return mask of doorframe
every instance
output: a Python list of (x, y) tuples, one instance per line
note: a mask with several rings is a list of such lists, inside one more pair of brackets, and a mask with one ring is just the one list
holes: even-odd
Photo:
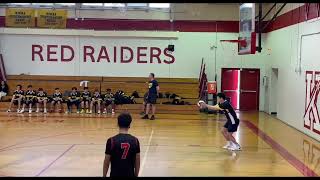
[[(248, 70), (253, 70), (258, 71), (258, 81), (257, 98), (257, 109), (255, 110), (259, 111), (260, 105), (260, 77), (261, 73), (260, 72), (260, 68), (232, 68), (222, 67), (221, 70), (221, 75), (220, 79), (221, 83), (221, 91), (222, 93), (222, 88), (223, 84), (222, 79), (223, 70), (225, 69), (230, 70), (240, 70), (240, 74), (239, 81), (240, 84), (239, 91), (241, 90), (241, 72), (243, 69)], [(239, 94), (239, 109), (237, 110), (244, 111), (242, 110), (241, 110), (240, 103), (241, 99), (240, 96), (240, 92)]]

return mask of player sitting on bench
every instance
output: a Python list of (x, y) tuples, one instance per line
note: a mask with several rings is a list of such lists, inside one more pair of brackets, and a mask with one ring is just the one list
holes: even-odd
[[(82, 109), (80, 113), (89, 113), (89, 109), (90, 103), (91, 94), (88, 89), (89, 89), (88, 87), (84, 87), (84, 90), (81, 95), (81, 107)], [(86, 108), (86, 112), (85, 110)]]
[(90, 112), (89, 112), (91, 115), (93, 108), (93, 106), (96, 105), (98, 106), (98, 112), (96, 113), (100, 114), (101, 112), (100, 108), (102, 107), (100, 105), (102, 100), (101, 97), (101, 96), (98, 90), (99, 89), (95, 89), (94, 93), (92, 97), (90, 107)]
[(55, 88), (55, 91), (52, 97), (50, 112), (54, 112), (55, 105), (59, 105), (59, 107), (58, 112), (61, 113), (62, 111), (62, 101), (63, 101), (62, 97), (62, 93), (61, 93), (59, 88)]
[(7, 112), (11, 112), (12, 103), (13, 104), (18, 105), (17, 109), (17, 113), (19, 113), (20, 112), (21, 104), (24, 93), (23, 89), (22, 91), (22, 87), (21, 85), (17, 85), (16, 88), (16, 89), (13, 94), (9, 107), (7, 111)]
[(26, 110), (25, 109), (26, 104), (29, 108), (29, 113), (32, 113), (32, 107), (35, 103), (36, 101), (35, 97), (36, 99), (36, 92), (32, 89), (32, 85), (28, 85), (28, 88), (23, 99), (23, 106), (21, 111), (19, 112), (22, 113)]
[(39, 104), (43, 104), (43, 112), (46, 113), (47, 113), (47, 93), (43, 91), (43, 88), (39, 88), (38, 90), (37, 97), (37, 108), (36, 112), (38, 113), (40, 110), (39, 106), (41, 105)]
[(103, 113), (105, 114), (109, 112), (110, 112), (109, 110), (111, 106), (112, 111), (111, 109), (112, 114), (116, 113), (115, 112), (115, 106), (114, 101), (115, 99), (113, 93), (112, 94), (111, 89), (107, 89), (106, 93), (103, 97), (104, 105), (105, 106), (104, 111)]
[(70, 93), (68, 97), (67, 105), (68, 109), (66, 112), (67, 113), (71, 113), (72, 111), (72, 105), (76, 105), (77, 109), (77, 113), (80, 113), (79, 109), (80, 103), (80, 93), (78, 92), (76, 87), (73, 87), (71, 92)]

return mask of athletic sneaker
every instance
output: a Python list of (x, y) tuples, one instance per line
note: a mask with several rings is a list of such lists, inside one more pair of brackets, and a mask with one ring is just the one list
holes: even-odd
[(39, 113), (39, 109), (38, 110), (37, 108), (36, 113)]
[(112, 110), (112, 114), (115, 114), (115, 112), (113, 108)]
[(46, 114), (47, 113), (47, 109), (44, 109), (44, 113)]
[(18, 112), (21, 113), (25, 112), (24, 111), (24, 109), (22, 109)]
[(155, 120), (155, 116), (153, 114), (150, 119), (151, 120)]
[(32, 112), (32, 109), (29, 109), (29, 114), (33, 113)]
[(17, 109), (17, 113), (21, 112), (20, 111), (20, 109)]
[(92, 114), (92, 113), (91, 109), (88, 113), (88, 114)]
[(97, 113), (100, 114), (101, 112), (99, 109)]
[(232, 143), (232, 144), (228, 149), (232, 151), (240, 151), (241, 149), (242, 148), (238, 145)]
[(7, 112), (11, 112), (10, 108), (9, 110), (8, 108)]
[(225, 146), (223, 146), (224, 149), (228, 149), (231, 145), (230, 141), (229, 140)]
[(83, 114), (85, 111), (83, 108), (80, 113)]
[(79, 114), (80, 112), (78, 109), (76, 113)]
[(148, 115), (147, 114), (143, 116), (142, 119), (149, 119)]

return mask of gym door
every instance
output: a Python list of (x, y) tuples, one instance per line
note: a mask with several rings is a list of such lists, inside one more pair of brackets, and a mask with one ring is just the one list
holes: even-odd
[(259, 104), (259, 91), (260, 69), (245, 69), (240, 70), (240, 68), (222, 68), (221, 85), (221, 92), (225, 93), (226, 96), (230, 98), (231, 104), (235, 109), (246, 110), (258, 110)]

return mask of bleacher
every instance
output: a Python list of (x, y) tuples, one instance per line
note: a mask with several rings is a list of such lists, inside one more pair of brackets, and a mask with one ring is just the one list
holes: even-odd
[[(63, 93), (70, 91), (72, 87), (77, 87), (80, 91), (84, 88), (80, 87), (80, 81), (89, 81), (88, 85), (91, 92), (96, 88), (104, 93), (107, 88), (111, 88), (113, 93), (118, 90), (123, 90), (127, 95), (131, 95), (136, 90), (141, 98), (135, 98), (136, 104), (118, 105), (117, 110), (128, 110), (131, 112), (140, 112), (144, 94), (148, 88), (147, 82), (149, 78), (137, 77), (104, 77), (82, 76), (55, 76), (33, 75), (7, 75), (7, 81), (9, 88), (9, 96), (5, 97), (0, 105), (1, 110), (5, 110), (8, 106), (12, 93), (15, 89), (16, 85), (22, 84), (24, 91), (29, 84), (33, 85), (33, 89), (43, 88), (49, 95), (53, 94), (55, 88), (59, 87)], [(194, 78), (157, 78), (160, 88), (160, 93), (174, 93), (180, 96), (182, 100), (191, 104), (192, 105), (175, 105), (163, 104), (161, 103), (172, 101), (172, 99), (164, 98), (160, 98), (156, 101), (159, 105), (157, 107), (157, 112), (160, 113), (193, 114), (198, 113), (198, 109), (195, 105), (198, 100), (199, 92), (198, 93), (199, 84), (198, 79)]]

